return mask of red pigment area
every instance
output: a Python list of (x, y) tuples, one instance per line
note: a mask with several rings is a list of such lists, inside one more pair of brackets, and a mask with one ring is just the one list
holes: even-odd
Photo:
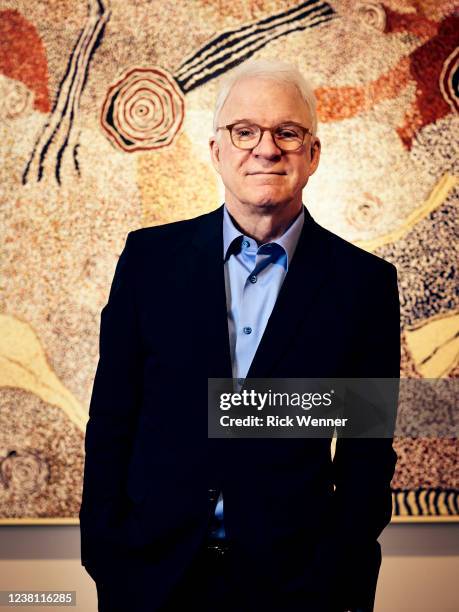
[(409, 150), (417, 131), (451, 112), (450, 107), (443, 97), (440, 87), (440, 76), (445, 61), (459, 43), (459, 17), (453, 14), (449, 15), (439, 23), (434, 22), (421, 15), (413, 14), (400, 14), (391, 10), (386, 7), (387, 22), (386, 33), (409, 33), (418, 36), (422, 44), (407, 57), (403, 58), (391, 70), (374, 81), (359, 87), (318, 88), (315, 92), (318, 103), (318, 117), (321, 122), (327, 122), (343, 120), (369, 110), (381, 100), (394, 98), (409, 81), (416, 82), (416, 97), (406, 112), (403, 125), (397, 128), (397, 132), (405, 147)]
[(438, 33), (415, 50), (410, 56), (410, 77), (417, 83), (416, 96), (411, 107), (407, 112), (404, 125), (397, 129), (398, 134), (406, 147), (410, 149), (417, 131), (443, 117), (451, 112), (451, 108), (444, 98), (440, 88), (440, 82), (441, 72), (446, 59), (459, 44), (459, 17), (452, 14), (441, 21), (438, 25)]
[(401, 88), (407, 84), (409, 73), (409, 62), (408, 58), (403, 58), (393, 69), (386, 74), (382, 75), (376, 80), (360, 87), (350, 86), (335, 88), (319, 88), (315, 90), (318, 104), (318, 117), (321, 122), (327, 122), (347, 119), (369, 110), (380, 101), (396, 97), (399, 93)]
[(0, 73), (10, 78), (24, 83), (34, 94), (34, 109), (46, 113), (50, 111), (51, 107), (48, 90), (48, 72), (46, 54), (42, 41), (35, 27), (31, 24), (16, 10), (5, 10), (0, 12), (0, 39), (1, 43), (0, 64)]

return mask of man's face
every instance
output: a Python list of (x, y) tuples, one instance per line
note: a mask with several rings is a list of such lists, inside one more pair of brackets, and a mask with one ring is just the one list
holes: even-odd
[[(232, 145), (229, 130), (220, 130), (218, 140), (212, 136), (209, 141), (213, 163), (225, 186), (225, 200), (228, 205), (264, 208), (271, 211), (276, 208), (299, 210), (302, 199), (302, 190), (311, 174), (317, 169), (320, 153), (320, 143), (317, 137), (305, 136), (304, 143), (299, 150), (292, 152), (282, 152), (273, 140), (270, 132), (265, 131), (258, 145), (251, 150), (242, 150)], [(218, 121), (219, 126), (231, 124), (243, 119), (268, 127), (291, 121), (311, 129), (311, 119), (309, 111), (298, 90), (293, 84), (278, 83), (270, 79), (258, 77), (250, 77), (239, 81), (231, 90), (220, 113)]]

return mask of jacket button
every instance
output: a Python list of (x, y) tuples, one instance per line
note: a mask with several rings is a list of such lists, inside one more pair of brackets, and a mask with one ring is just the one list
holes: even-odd
[(211, 488), (209, 488), (208, 491), (209, 497), (209, 501), (212, 502), (216, 501), (218, 498), (219, 493), (217, 489)]

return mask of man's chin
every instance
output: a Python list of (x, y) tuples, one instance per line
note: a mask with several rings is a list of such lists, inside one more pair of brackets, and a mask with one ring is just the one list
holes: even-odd
[(238, 202), (240, 206), (249, 207), (253, 209), (257, 209), (269, 211), (280, 208), (286, 208), (295, 201), (295, 197), (290, 193), (286, 193), (285, 190), (264, 188), (266, 189), (249, 190), (249, 192), (241, 193), (232, 192), (231, 197), (235, 204)]
[(264, 194), (257, 197), (249, 199), (248, 203), (254, 207), (264, 209), (271, 210), (275, 208), (287, 206), (289, 202), (293, 199), (285, 196), (286, 195), (274, 194)]

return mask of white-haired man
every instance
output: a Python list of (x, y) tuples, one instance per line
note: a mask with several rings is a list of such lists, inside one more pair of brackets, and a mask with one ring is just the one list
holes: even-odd
[(82, 561), (97, 584), (100, 612), (182, 611), (189, 607), (226, 612), (333, 612), (372, 610), (381, 556), (377, 538), (392, 516), (390, 484), (396, 461), (391, 439), (338, 439), (335, 455), (331, 459), (329, 439), (208, 439), (207, 402), (208, 378), (233, 378), (239, 388), (244, 380), (260, 378), (398, 378), (400, 362), (399, 300), (394, 266), (349, 244), (316, 224), (302, 202), (302, 190), (318, 166), (320, 155), (314, 94), (296, 67), (276, 61), (249, 61), (238, 68), (222, 86), (215, 106), (214, 133), (209, 140), (212, 161), (225, 186), (225, 203), (213, 212), (193, 219), (131, 232), (118, 264), (108, 302), (102, 313), (100, 359), (95, 379), (86, 438), (85, 478), (81, 511)]

